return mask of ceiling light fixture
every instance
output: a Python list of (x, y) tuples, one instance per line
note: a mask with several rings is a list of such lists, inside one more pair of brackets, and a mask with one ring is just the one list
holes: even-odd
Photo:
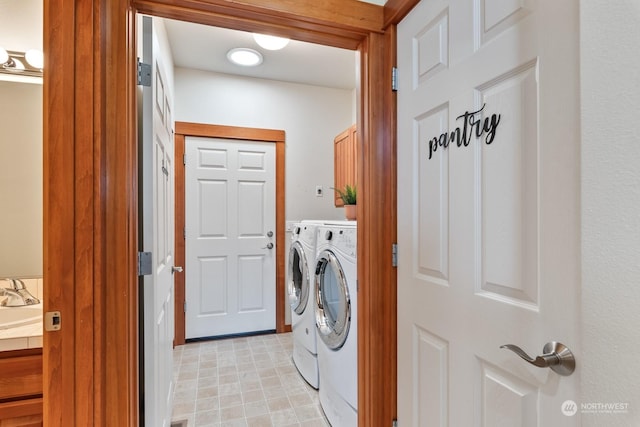
[(262, 63), (263, 59), (262, 55), (258, 52), (252, 49), (246, 48), (235, 48), (230, 50), (227, 54), (227, 58), (233, 63), (237, 65), (246, 66), (256, 66)]
[(263, 48), (269, 50), (279, 50), (285, 47), (289, 43), (290, 39), (275, 36), (253, 33), (254, 40)]

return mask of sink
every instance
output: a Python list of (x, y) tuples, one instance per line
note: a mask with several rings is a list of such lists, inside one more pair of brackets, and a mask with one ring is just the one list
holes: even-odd
[(5, 330), (35, 323), (42, 322), (42, 303), (38, 304), (18, 307), (0, 307), (0, 330)]

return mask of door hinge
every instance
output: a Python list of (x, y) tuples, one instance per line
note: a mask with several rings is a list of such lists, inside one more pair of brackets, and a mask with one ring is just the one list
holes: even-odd
[(152, 274), (152, 252), (138, 252), (138, 276), (143, 276)]
[(186, 153), (184, 153), (183, 156), (183, 165), (187, 166), (186, 165)]
[(138, 57), (137, 68), (137, 84), (147, 87), (151, 87), (151, 80), (152, 82), (151, 73), (152, 69), (150, 64), (142, 63)]
[(183, 312), (186, 313), (187, 311), (187, 303), (185, 299), (183, 306)]
[(397, 419), (394, 419), (392, 422), (392, 427), (398, 427), (398, 423)]
[(396, 66), (392, 67), (392, 91), (396, 92), (398, 89), (398, 70)]
[(396, 243), (392, 244), (392, 265), (393, 267), (397, 267), (398, 265), (398, 247)]
[(187, 240), (186, 239), (186, 227), (184, 227), (183, 230), (183, 239)]

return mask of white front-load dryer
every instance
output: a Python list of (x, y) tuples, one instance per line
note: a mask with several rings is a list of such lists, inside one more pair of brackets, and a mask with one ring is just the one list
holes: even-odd
[(315, 320), (315, 289), (313, 279), (316, 245), (316, 231), (319, 224), (313, 221), (303, 221), (294, 225), (288, 263), (287, 276), (287, 285), (291, 310), (292, 333), (293, 339), (293, 353), (292, 357), (295, 365), (302, 377), (313, 387), (319, 389), (319, 373), (317, 359), (317, 350)]
[(358, 390), (357, 385), (357, 268), (357, 230), (355, 222), (345, 225), (325, 225), (318, 228), (318, 236), (316, 262), (314, 274), (316, 290), (316, 323), (318, 342), (318, 362), (320, 373), (320, 382), (319, 397), (322, 408), (328, 420), (333, 427), (357, 427), (358, 422), (357, 413)]

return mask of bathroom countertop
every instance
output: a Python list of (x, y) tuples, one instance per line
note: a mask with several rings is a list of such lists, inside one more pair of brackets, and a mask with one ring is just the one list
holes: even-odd
[[(0, 327), (0, 351), (6, 351), (30, 349), (42, 347), (43, 339), (43, 324), (41, 319), (32, 323), (22, 324), (19, 326), (4, 328)], [(41, 301), (43, 297), (43, 279), (40, 277), (21, 277), (20, 279), (27, 289), (30, 294)], [(0, 324), (12, 320), (11, 316), (7, 316), (2, 310), (13, 310), (10, 308), (0, 307)], [(7, 287), (7, 281), (0, 280), (0, 287)], [(35, 306), (29, 306), (33, 308), (39, 307), (42, 311), (42, 303)]]
[(42, 323), (39, 322), (9, 329), (0, 330), (0, 351), (6, 351), (37, 348), (42, 347)]

